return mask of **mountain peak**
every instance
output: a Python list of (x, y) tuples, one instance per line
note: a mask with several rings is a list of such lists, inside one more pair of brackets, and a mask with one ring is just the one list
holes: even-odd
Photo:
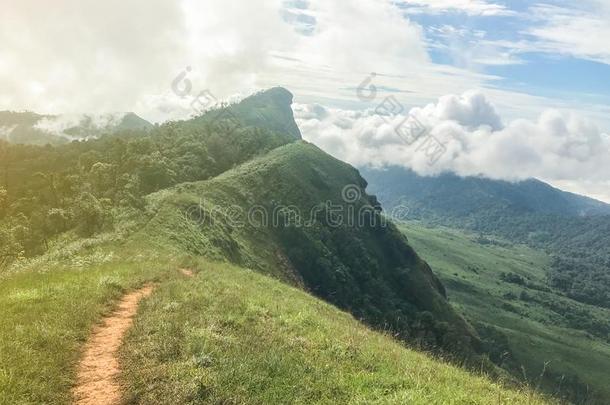
[(267, 128), (277, 132), (287, 133), (296, 140), (302, 139), (301, 133), (295, 121), (293, 111), (291, 106), (293, 102), (293, 93), (282, 87), (274, 87), (267, 90), (261, 91), (246, 98), (241, 102), (233, 107), (233, 109), (247, 125)]

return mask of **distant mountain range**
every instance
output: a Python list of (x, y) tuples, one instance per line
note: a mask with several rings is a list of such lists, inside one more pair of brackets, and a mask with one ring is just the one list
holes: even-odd
[(368, 192), (376, 195), (382, 204), (387, 207), (393, 207), (401, 204), (409, 206), (413, 214), (420, 216), (434, 216), (462, 218), (483, 213), (520, 214), (533, 213), (575, 216), (610, 215), (610, 204), (557, 189), (541, 181), (535, 179), (513, 182), (477, 177), (462, 177), (449, 173), (434, 177), (421, 176), (409, 169), (397, 167), (392, 167), (382, 170), (362, 169), (361, 173), (369, 182)]
[(367, 192), (376, 195), (386, 212), (399, 214), (398, 219), (411, 219), (480, 233), (500, 237), (516, 243), (522, 243), (545, 250), (553, 255), (553, 262), (548, 276), (550, 285), (564, 292), (570, 297), (583, 302), (599, 306), (610, 307), (610, 205), (593, 199), (562, 191), (538, 180), (528, 180), (514, 183), (475, 177), (461, 177), (448, 173), (437, 177), (420, 176), (408, 169), (394, 167), (384, 170), (362, 169), (361, 173), (369, 183)]
[(21, 144), (43, 145), (50, 144), (55, 145), (77, 140), (96, 138), (104, 134), (125, 130), (139, 130), (152, 128), (152, 124), (133, 113), (124, 113), (95, 115), (91, 114), (73, 115), (42, 115), (32, 112), (22, 112), (0, 111), (0, 138), (12, 143)]

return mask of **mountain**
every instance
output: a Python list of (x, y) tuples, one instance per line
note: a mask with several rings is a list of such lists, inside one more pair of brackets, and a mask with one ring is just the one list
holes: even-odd
[(287, 90), (279, 86), (250, 96), (238, 103), (217, 108), (188, 122), (193, 125), (214, 124), (216, 128), (224, 132), (231, 132), (238, 128), (263, 128), (269, 131), (287, 136), (292, 140), (302, 139), (300, 131), (294, 119), (292, 108), (293, 95)]
[(524, 373), (546, 391), (577, 404), (606, 404), (610, 395), (610, 388), (607, 383), (607, 372), (610, 368), (610, 309), (581, 303), (569, 298), (562, 291), (548, 286), (548, 273), (552, 265), (551, 258), (543, 251), (497, 239), (484, 238), (476, 233), (440, 227), (432, 227), (417, 221), (408, 221), (398, 226), (408, 236), (410, 243), (435, 271), (446, 288), (449, 299), (477, 330), (493, 361), (516, 376), (523, 378)]
[(564, 216), (610, 215), (610, 205), (593, 199), (559, 190), (545, 183), (535, 179), (513, 182), (494, 180), (482, 177), (461, 177), (448, 172), (435, 177), (420, 176), (410, 169), (396, 167), (391, 167), (384, 170), (362, 169), (363, 176), (369, 180), (369, 191), (377, 196), (385, 206), (390, 207), (405, 204), (415, 211), (432, 215), (438, 212), (444, 217), (466, 217), (472, 214), (490, 213), (517, 214), (554, 214)]
[[(277, 87), (187, 121), (166, 123), (148, 130), (134, 131), (131, 137), (104, 137), (54, 146), (20, 145), (0, 141), (0, 302), (5, 310), (0, 325), (0, 399), (28, 398), (37, 403), (69, 403), (76, 359), (91, 328), (123, 292), (152, 282), (158, 290), (143, 306), (120, 356), (126, 372), (121, 377), (129, 403), (163, 403), (166, 398), (182, 398), (187, 402), (239, 402), (244, 398), (258, 398), (262, 402), (285, 402), (294, 397), (305, 402), (424, 402), (459, 398), (472, 403), (486, 403), (499, 397), (518, 403), (545, 403), (527, 390), (511, 390), (489, 383), (490, 376), (510, 379), (487, 359), (477, 333), (447, 301), (445, 287), (400, 231), (382, 215), (377, 199), (365, 192), (366, 183), (357, 170), (301, 140), (289, 106), (293, 95)], [(399, 342), (487, 372), (489, 377), (475, 377), (433, 358), (399, 346)], [(196, 279), (182, 279), (178, 268), (191, 268), (202, 275)]]
[[(538, 365), (551, 360), (542, 382), (552, 391), (559, 378), (572, 388), (566, 391), (578, 403), (605, 403), (605, 387), (597, 370), (608, 367), (600, 364), (589, 370), (589, 366), (594, 360), (582, 361), (591, 352), (608, 352), (610, 325), (607, 321), (607, 311), (610, 306), (610, 213), (608, 204), (559, 190), (537, 180), (510, 182), (477, 177), (462, 177), (448, 173), (436, 177), (420, 176), (408, 169), (393, 167), (379, 170), (364, 168), (361, 172), (369, 183), (367, 192), (375, 194), (390, 216), (399, 221), (415, 221), (428, 227), (439, 228), (443, 239), (426, 231), (427, 240), (418, 240), (419, 250), (426, 252), (425, 258), (437, 264), (449, 292), (476, 326), (485, 343), (489, 336), (490, 326), (495, 325), (491, 347), (503, 347), (519, 361), (512, 368), (515, 375), (521, 373), (519, 365), (532, 369), (533, 359), (538, 359)], [(516, 251), (521, 243), (536, 250), (547, 259), (522, 260), (529, 255)], [(556, 331), (562, 338), (546, 334), (535, 337), (540, 329), (565, 328)], [(498, 294), (498, 287), (506, 284), (518, 287), (518, 291)], [(459, 232), (444, 231), (445, 227), (462, 230), (472, 236), (461, 242)], [(418, 228), (407, 223), (405, 232), (413, 234)], [(479, 309), (498, 306), (488, 315)], [(549, 348), (539, 353), (533, 342)], [(503, 367), (510, 369), (507, 359), (502, 357)], [(592, 400), (593, 391), (598, 391), (598, 400)], [(516, 315), (518, 319), (505, 323)], [(451, 247), (459, 245), (452, 254)]]
[(532, 247), (544, 249), (553, 255), (553, 264), (548, 275), (550, 285), (561, 290), (570, 297), (582, 302), (610, 308), (610, 215), (608, 204), (562, 191), (536, 180), (512, 183), (481, 178), (464, 178), (449, 174), (433, 177), (419, 176), (410, 170), (394, 168), (389, 170), (363, 170), (364, 175), (370, 182), (368, 191), (377, 195), (381, 203), (390, 213), (395, 210), (401, 216), (460, 229), (464, 229), (504, 238), (517, 243), (525, 243)]
[[(446, 301), (444, 288), (427, 264), (421, 260), (397, 229), (390, 222), (384, 222), (375, 200), (364, 193), (365, 182), (354, 168), (329, 156), (315, 146), (299, 141), (275, 149), (205, 182), (182, 184), (149, 196), (151, 209), (155, 214), (142, 231), (145, 235), (155, 235), (163, 241), (171, 240), (180, 248), (193, 254), (229, 259), (238, 265), (255, 269), (300, 286), (377, 327), (390, 329), (399, 337), (432, 350), (440, 347), (461, 357), (469, 358), (478, 351), (478, 337)], [(345, 201), (344, 196), (347, 189), (354, 192), (354, 200)]]
[(0, 111), (0, 138), (12, 143), (21, 144), (43, 145), (48, 144), (61, 144), (76, 140), (96, 138), (105, 134), (121, 131), (146, 130), (152, 128), (152, 124), (133, 113), (127, 113), (96, 115), (42, 115), (31, 112), (22, 112)]

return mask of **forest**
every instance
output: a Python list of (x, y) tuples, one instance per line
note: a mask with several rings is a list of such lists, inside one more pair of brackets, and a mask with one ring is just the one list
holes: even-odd
[[(158, 125), (149, 130), (126, 130), (107, 134), (95, 140), (73, 142), (56, 146), (43, 146), (12, 144), (0, 139), (0, 269), (20, 257), (32, 257), (44, 253), (52, 242), (61, 235), (90, 236), (103, 230), (112, 229), (117, 217), (127, 210), (140, 210), (144, 208), (143, 196), (179, 183), (203, 180), (213, 177), (242, 162), (293, 140), (292, 135), (249, 125), (248, 117), (239, 116), (239, 110), (224, 106), (216, 111), (194, 120)], [(232, 131), (218, 129), (237, 122), (241, 125)], [(267, 117), (272, 124), (274, 117)]]

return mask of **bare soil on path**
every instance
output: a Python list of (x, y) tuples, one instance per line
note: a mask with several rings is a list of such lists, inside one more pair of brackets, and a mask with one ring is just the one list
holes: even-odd
[(133, 324), (133, 320), (137, 312), (140, 301), (151, 294), (154, 288), (151, 284), (130, 293), (122, 298), (116, 310), (104, 319), (100, 326), (96, 327), (85, 347), (84, 353), (78, 368), (77, 384), (73, 391), (74, 404), (81, 405), (95, 405), (116, 404), (120, 403), (121, 397), (120, 383), (116, 380), (120, 373), (118, 353), (126, 333)]

